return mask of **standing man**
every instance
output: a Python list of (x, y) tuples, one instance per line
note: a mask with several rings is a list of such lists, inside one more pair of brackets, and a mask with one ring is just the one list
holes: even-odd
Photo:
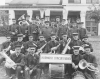
[(66, 24), (65, 23), (66, 20), (64, 19), (62, 20), (62, 24), (58, 29), (58, 36), (61, 40), (63, 38), (61, 37), (63, 33), (64, 34), (68, 34), (68, 28)]
[(84, 28), (83, 27), (84, 22), (83, 24), (83, 22), (79, 22), (78, 25), (79, 33), (79, 37), (82, 41), (83, 38), (87, 33), (86, 29)]
[(26, 21), (30, 24), (29, 25), (31, 24), (30, 19), (30, 15), (27, 15), (26, 17)]
[(32, 20), (32, 24), (29, 25), (28, 30), (29, 35), (32, 34), (33, 34), (33, 40), (36, 41), (38, 40), (39, 31), (39, 27), (35, 24), (36, 21), (33, 17)]
[(9, 31), (12, 36), (11, 37), (11, 41), (13, 42), (17, 40), (17, 35), (19, 32), (19, 27), (16, 23), (16, 19), (12, 19), (13, 24), (9, 26)]
[(22, 24), (20, 27), (20, 33), (22, 33), (24, 37), (23, 40), (24, 42), (28, 41), (28, 26), (30, 25), (27, 24), (25, 19), (23, 19)]
[(46, 39), (46, 41), (50, 41), (50, 36), (52, 32), (52, 29), (51, 29), (49, 21), (45, 21), (45, 27), (40, 29), (41, 33), (42, 35), (43, 33), (43, 35)]

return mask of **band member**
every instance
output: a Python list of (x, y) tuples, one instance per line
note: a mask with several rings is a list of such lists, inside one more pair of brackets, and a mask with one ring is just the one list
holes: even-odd
[(36, 75), (36, 79), (40, 79), (41, 73), (41, 69), (39, 67), (39, 57), (36, 53), (36, 47), (34, 45), (30, 45), (28, 49), (28, 52), (26, 56), (25, 57), (25, 65), (26, 63), (25, 72), (25, 79), (33, 79)]
[(60, 50), (59, 49), (60, 44), (59, 43), (56, 39), (57, 35), (56, 37), (56, 34), (52, 33), (54, 34), (51, 34), (51, 40), (48, 42), (47, 47), (47, 52), (51, 53), (55, 53), (53, 54), (58, 53), (59, 53)]
[(68, 28), (66, 24), (65, 23), (66, 20), (64, 19), (62, 20), (62, 24), (58, 29), (58, 36), (61, 40), (62, 38), (61, 37), (63, 33), (69, 34), (68, 33)]
[(35, 41), (33, 41), (33, 35), (29, 35), (29, 41), (27, 41), (24, 45), (25, 47), (24, 48), (27, 52), (27, 48), (28, 49), (30, 45), (35, 45), (37, 48), (37, 42)]
[(82, 41), (82, 39), (87, 33), (86, 29), (84, 27), (83, 29), (83, 24), (85, 23), (82, 22), (78, 22), (80, 23), (76, 23), (78, 24), (79, 33), (79, 37)]
[(76, 46), (82, 46), (82, 41), (80, 40), (79, 39), (78, 33), (73, 33), (72, 36), (73, 37), (71, 42), (70, 45), (71, 47)]
[(82, 40), (83, 44), (82, 46), (84, 47), (85, 44), (88, 44), (90, 46), (91, 50), (91, 52), (93, 52), (93, 48), (91, 43), (89, 43), (88, 37), (89, 36), (85, 35)]
[[(96, 57), (90, 53), (91, 51), (91, 49), (89, 45), (86, 45), (84, 46), (85, 54), (83, 57), (83, 59), (85, 59), (88, 63), (92, 63), (95, 68), (97, 67), (97, 64)], [(84, 73), (87, 79), (96, 79), (96, 76), (94, 71), (91, 71), (87, 69), (86, 68)]]
[(77, 27), (77, 23), (75, 22), (73, 22), (72, 27), (73, 28), (70, 28), (68, 32), (68, 36), (71, 38), (73, 38), (72, 35), (73, 37), (73, 33), (79, 33), (79, 31)]
[(32, 24), (29, 25), (28, 30), (29, 34), (33, 34), (33, 38), (35, 39), (32, 40), (37, 41), (38, 40), (39, 28), (35, 23), (36, 22), (34, 18), (32, 18)]
[[(62, 33), (62, 40), (60, 42), (60, 54), (64, 49), (65, 47), (68, 42), (68, 36), (65, 32), (63, 35)], [(68, 45), (68, 48), (69, 50), (65, 53), (68, 54), (70, 53), (70, 48)]]
[[(46, 49), (47, 43), (45, 38), (41, 33), (39, 36), (39, 42), (38, 40), (37, 45), (38, 53), (40, 51), (42, 53), (46, 53)], [(44, 46), (44, 47), (43, 48), (43, 46)]]
[(30, 20), (30, 15), (27, 15), (26, 18), (26, 20), (30, 26), (31, 23)]
[(50, 41), (50, 36), (52, 32), (52, 30), (50, 26), (49, 21), (45, 21), (45, 27), (43, 28), (41, 28), (41, 34), (43, 34), (46, 39), (46, 41)]
[(28, 36), (27, 38), (28, 32), (28, 26), (25, 19), (23, 19), (22, 26), (20, 26), (20, 33), (22, 33), (24, 37), (23, 40), (24, 42), (28, 41)]
[(19, 27), (16, 23), (16, 19), (12, 19), (13, 24), (9, 26), (9, 33), (12, 35), (11, 40), (12, 42), (17, 40), (17, 35), (19, 32)]
[[(17, 45), (21, 45), (21, 52), (24, 53), (25, 53), (24, 50), (24, 45), (23, 38), (23, 34), (18, 34), (17, 37), (18, 37), (17, 41), (13, 42), (11, 45), (11, 51), (14, 51), (15, 49), (16, 44)], [(11, 53), (11, 52), (10, 51), (10, 53)]]
[(20, 45), (16, 45), (15, 48), (15, 53), (10, 56), (11, 60), (15, 62), (16, 66), (15, 64), (14, 69), (12, 68), (8, 68), (7, 66), (7, 69), (9, 73), (9, 77), (12, 78), (14, 73), (16, 75), (16, 79), (19, 79), (20, 77), (21, 72), (23, 69), (25, 64), (24, 61), (24, 56), (21, 52), (21, 46)]
[(60, 16), (56, 16), (56, 26), (59, 27), (61, 26), (61, 23)]

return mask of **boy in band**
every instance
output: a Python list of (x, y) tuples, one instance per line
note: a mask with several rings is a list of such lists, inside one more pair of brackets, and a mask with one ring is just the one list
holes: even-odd
[(16, 79), (19, 79), (20, 77), (21, 72), (24, 68), (25, 63), (24, 60), (24, 56), (21, 52), (21, 45), (16, 45), (15, 48), (15, 53), (10, 55), (11, 60), (15, 62), (16, 66), (15, 64), (14, 69), (12, 68), (6, 67), (6, 68), (8, 72), (8, 75), (11, 79), (13, 76), (11, 75), (15, 74), (16, 75)]
[(36, 46), (32, 45), (30, 45), (28, 49), (28, 52), (25, 56), (25, 61), (24, 59), (25, 63), (25, 66), (26, 64), (25, 69), (25, 79), (34, 79), (32, 78), (36, 77), (36, 79), (40, 79), (41, 71), (39, 64), (39, 57), (36, 53)]
[[(89, 45), (88, 44), (84, 46), (85, 54), (83, 57), (83, 59), (85, 59), (88, 63), (92, 63), (92, 64), (96, 69), (97, 65), (96, 58), (95, 56), (91, 54), (91, 49)], [(84, 73), (87, 79), (96, 79), (95, 71), (90, 71), (92, 70), (85, 69), (85, 72)]]

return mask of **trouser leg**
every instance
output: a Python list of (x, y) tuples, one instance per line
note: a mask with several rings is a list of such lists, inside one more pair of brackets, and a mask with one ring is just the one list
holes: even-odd
[(42, 70), (41, 69), (37, 69), (36, 72), (36, 79), (40, 79)]
[(16, 68), (16, 77), (19, 79), (20, 77), (21, 72), (22, 68), (23, 67), (19, 66)]

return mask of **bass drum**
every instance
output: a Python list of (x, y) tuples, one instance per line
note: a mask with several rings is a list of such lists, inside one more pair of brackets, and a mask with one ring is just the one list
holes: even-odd
[(73, 78), (71, 79), (86, 79), (82, 72), (78, 71), (77, 71), (73, 73)]
[(51, 78), (59, 78), (57, 79), (61, 78), (64, 78), (64, 73), (65, 75), (64, 70), (64, 64), (49, 64), (49, 74)]

